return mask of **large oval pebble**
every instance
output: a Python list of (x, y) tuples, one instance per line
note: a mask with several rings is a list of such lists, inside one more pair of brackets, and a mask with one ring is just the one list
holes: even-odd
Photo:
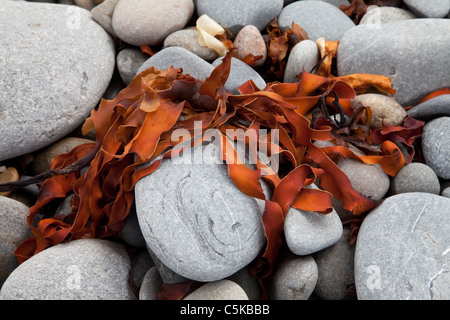
[(379, 206), (370, 212), (363, 222), (358, 234), (355, 256), (355, 277), (358, 299), (363, 300), (441, 300), (450, 300), (450, 199), (440, 196), (427, 193), (405, 193), (388, 198)]
[(48, 248), (25, 261), (10, 274), (0, 291), (0, 299), (7, 300), (16, 300), (20, 299), (29, 300), (131, 300), (136, 298), (132, 292), (128, 283), (128, 277), (131, 265), (129, 257), (123, 245), (109, 240), (91, 239), (81, 239), (64, 243)]
[(106, 31), (91, 18), (90, 12), (79, 7), (45, 3), (36, 3), (9, 1), (2, 1), (0, 9), (0, 89), (0, 126), (0, 160), (16, 157), (42, 148), (62, 138), (78, 127), (86, 118), (99, 101), (109, 84), (115, 65), (115, 51), (112, 39)]
[(346, 32), (340, 42), (337, 57), (338, 76), (356, 73), (378, 74), (393, 78), (393, 87), (397, 92), (394, 96), (397, 102), (405, 107), (417, 104), (421, 100), (428, 94), (441, 88), (450, 86), (449, 68), (450, 62), (448, 34), (450, 34), (450, 19), (410, 19), (383, 24), (379, 24), (375, 27), (369, 24), (359, 25)]
[[(137, 213), (140, 226), (148, 247), (164, 265), (183, 277), (199, 281), (213, 281), (225, 278), (238, 271), (255, 259), (265, 242), (262, 220), (263, 207), (259, 201), (244, 194), (236, 187), (229, 176), (226, 165), (222, 164), (217, 153), (208, 147), (196, 147), (193, 152), (187, 150), (191, 155), (164, 160), (159, 168), (153, 173), (141, 179), (136, 185), (135, 192)], [(200, 154), (200, 161), (195, 155)]]
[(221, 25), (230, 30), (235, 36), (245, 25), (255, 25), (261, 32), (271, 20), (278, 16), (283, 6), (283, 0), (248, 0), (244, 1), (238, 0), (219, 1), (215, 0), (196, 0), (196, 9), (199, 16), (206, 14)]
[(194, 11), (194, 5), (192, 0), (167, 0), (163, 1), (157, 0), (120, 0), (116, 6), (112, 18), (112, 26), (115, 33), (122, 40), (135, 46), (148, 45), (152, 46), (161, 44), (168, 35), (175, 31), (182, 29), (189, 21)]

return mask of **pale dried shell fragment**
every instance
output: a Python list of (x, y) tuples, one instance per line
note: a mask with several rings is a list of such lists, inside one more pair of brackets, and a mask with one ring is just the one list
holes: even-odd
[(197, 29), (200, 29), (204, 31), (213, 36), (220, 35), (224, 33), (225, 29), (219, 24), (214, 20), (204, 13), (203, 15), (198, 18), (196, 22), (196, 25)]
[(217, 52), (220, 56), (224, 56), (228, 50), (226, 46), (219, 40), (214, 36), (223, 34), (226, 30), (215, 21), (205, 14), (197, 18), (196, 25), (198, 33), (198, 41), (200, 46), (207, 47)]

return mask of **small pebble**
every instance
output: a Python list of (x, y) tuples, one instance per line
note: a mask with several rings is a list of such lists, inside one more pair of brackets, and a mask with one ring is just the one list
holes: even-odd
[(300, 81), (299, 80), (298, 76), (302, 71), (311, 72), (315, 65), (316, 66), (319, 61), (319, 52), (317, 46), (315, 42), (311, 40), (303, 40), (295, 45), (289, 55), (284, 76), (284, 82), (293, 83)]
[(182, 29), (184, 30), (179, 30), (167, 36), (164, 41), (163, 48), (171, 47), (173, 46), (178, 47), (182, 47), (197, 55), (201, 58), (207, 61), (212, 61), (218, 57), (218, 55), (216, 51), (210, 48), (204, 46), (200, 46), (198, 40), (198, 33), (196, 29)]
[(163, 284), (164, 284), (160, 276), (156, 267), (151, 267), (146, 273), (143, 279), (139, 292), (139, 300), (155, 300), (158, 293), (161, 292)]
[(112, 25), (115, 33), (119, 38), (128, 43), (137, 46), (146, 45), (153, 46), (161, 44), (167, 36), (177, 30), (181, 30), (188, 23), (192, 16), (194, 11), (194, 5), (192, 0), (167, 0), (163, 1), (155, 0), (120, 0), (115, 9), (112, 18)]
[(275, 271), (274, 272), (271, 284), (271, 299), (278, 300), (307, 300), (311, 295), (316, 285), (318, 277), (318, 270), (316, 262), (312, 256), (296, 256), (292, 254), (287, 254), (286, 256), (280, 257), (280, 261)]
[(254, 56), (263, 56), (252, 65), (253, 68), (257, 68), (261, 66), (265, 63), (267, 57), (267, 53), (266, 44), (259, 30), (255, 26), (251, 25), (247, 25), (239, 31), (234, 41), (234, 45), (237, 49), (236, 53), (238, 58), (243, 59), (250, 54)]
[(183, 300), (249, 300), (245, 292), (239, 285), (232, 281), (224, 279), (212, 282), (206, 283), (184, 298)]
[(121, 78), (126, 85), (130, 84), (130, 83), (134, 78), (138, 70), (142, 65), (149, 57), (149, 56), (142, 52), (138, 49), (134, 48), (126, 48), (122, 50), (117, 54), (117, 67)]
[(363, 104), (366, 107), (370, 107), (371, 111), (371, 116), (370, 127), (373, 129), (378, 129), (384, 126), (397, 126), (403, 123), (404, 118), (408, 115), (404, 108), (391, 97), (379, 94), (368, 93), (356, 96), (352, 101), (352, 105), (355, 107), (358, 102)]
[(342, 236), (338, 242), (332, 246), (316, 253), (313, 255), (318, 267), (318, 277), (314, 292), (316, 294), (321, 298), (327, 300), (340, 300), (354, 298), (351, 288), (354, 288), (354, 260), (355, 246), (349, 244), (348, 240), (349, 240), (350, 233), (349, 229), (344, 229)]
[(395, 194), (410, 192), (425, 192), (435, 194), (439, 194), (441, 189), (438, 177), (432, 169), (428, 166), (422, 163), (415, 162), (405, 166), (399, 171), (394, 179), (393, 188)]
[(439, 178), (450, 179), (450, 139), (448, 138), (450, 135), (450, 117), (439, 117), (425, 124), (422, 135), (422, 149), (426, 164), (432, 168)]

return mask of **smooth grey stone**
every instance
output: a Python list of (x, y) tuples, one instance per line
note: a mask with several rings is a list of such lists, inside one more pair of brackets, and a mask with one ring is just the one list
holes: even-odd
[[(256, 258), (265, 242), (264, 230), (262, 225), (263, 201), (255, 199), (244, 194), (236, 187), (229, 176), (227, 166), (220, 161), (219, 153), (214, 151), (213, 144), (184, 150), (183, 157), (163, 160), (158, 170), (138, 181), (135, 188), (136, 207), (139, 223), (148, 247), (161, 261), (167, 267), (183, 277), (199, 281), (214, 281), (230, 276), (244, 267)], [(195, 163), (199, 152), (202, 157), (200, 165)]]
[(134, 285), (138, 288), (140, 288), (142, 284), (145, 275), (149, 269), (155, 266), (155, 264), (152, 259), (148, 251), (147, 250), (143, 250), (138, 253), (137, 252), (137, 257), (134, 257), (135, 260), (132, 267), (132, 277)]
[(283, 0), (249, 0), (245, 1), (235, 0), (222, 1), (210, 0), (196, 0), (196, 8), (198, 16), (206, 14), (211, 18), (224, 27), (228, 29), (235, 35), (246, 25), (254, 25), (261, 31), (263, 31), (269, 22), (273, 19), (278, 16), (283, 6)]
[(293, 21), (307, 32), (310, 39), (315, 41), (319, 38), (323, 37), (327, 40), (340, 40), (346, 31), (355, 26), (355, 25), (348, 16), (335, 6), (329, 3), (321, 1), (298, 1), (290, 4), (283, 8), (278, 18), (278, 22), (281, 29), (284, 30), (291, 28)]
[(343, 158), (338, 161), (338, 167), (346, 174), (355, 190), (361, 194), (374, 200), (381, 200), (389, 189), (390, 183), (389, 177), (378, 164), (366, 164), (358, 160), (349, 158), (345, 159)]
[(168, 47), (158, 52), (147, 60), (142, 65), (138, 70), (136, 74), (138, 74), (148, 68), (153, 66), (159, 70), (165, 70), (172, 66), (175, 68), (182, 68), (184, 74), (189, 74), (195, 78), (204, 81), (211, 73), (214, 68), (212, 65), (195, 54), (184, 48), (180, 47)]
[(287, 245), (291, 252), (297, 255), (308, 255), (326, 248), (334, 244), (341, 238), (343, 230), (341, 221), (335, 210), (327, 214), (323, 214), (315, 212), (311, 212), (290, 208), (286, 216), (284, 223), (284, 233)]
[(207, 61), (212, 61), (218, 57), (218, 53), (214, 50), (205, 46), (200, 46), (198, 39), (198, 31), (195, 29), (182, 29), (184, 30), (179, 30), (172, 33), (166, 37), (163, 44), (163, 48), (169, 47), (173, 46), (182, 47), (188, 50), (197, 55), (203, 59)]
[(151, 258), (154, 263), (163, 282), (167, 284), (173, 284), (187, 281), (190, 280), (178, 274), (169, 268), (155, 255), (151, 249), (147, 246), (147, 250)]
[(348, 243), (350, 232), (346, 227), (343, 232), (342, 236), (338, 242), (330, 247), (314, 254), (313, 256), (318, 268), (318, 277), (314, 292), (317, 295), (321, 298), (327, 300), (341, 300), (351, 298), (351, 291), (348, 289), (354, 285), (354, 262), (355, 246)]
[(109, 240), (93, 239), (80, 239), (56, 245), (48, 248), (33, 256), (21, 264), (12, 272), (3, 285), (0, 292), (0, 299), (5, 300), (132, 300), (136, 299), (129, 286), (128, 281), (130, 262), (128, 255), (123, 245)]
[(4, 89), (0, 91), (0, 160), (13, 158), (45, 147), (69, 134), (82, 124), (99, 101), (108, 86), (113, 73), (115, 62), (115, 51), (112, 39), (107, 32), (92, 19), (89, 11), (78, 7), (58, 4), (3, 1), (0, 10), (0, 87)]
[(429, 18), (442, 18), (446, 17), (450, 10), (450, 1), (446, 0), (434, 0), (430, 1), (416, 0), (404, 0), (403, 2), (408, 6), (410, 10), (420, 17)]
[(441, 196), (445, 197), (450, 198), (450, 187), (446, 187), (448, 188), (443, 189), (441, 193)]
[(110, 34), (115, 37), (116, 35), (113, 29), (112, 24), (112, 16), (115, 8), (119, 0), (106, 0), (91, 9), (91, 13), (94, 20), (98, 23)]
[[(343, 158), (338, 161), (339, 168), (346, 174), (350, 181), (353, 188), (361, 194), (374, 200), (381, 200), (388, 192), (390, 188), (390, 178), (382, 169), (379, 164), (366, 164), (358, 160), (349, 158), (345, 159)], [(355, 218), (351, 211), (349, 211), (343, 208), (341, 200), (333, 197), (332, 205), (342, 221)], [(351, 150), (358, 155), (365, 155), (361, 152), (358, 153), (353, 147)]]
[[(74, 0), (75, 4), (87, 10), (92, 10), (95, 5), (94, 0)], [(51, 1), (54, 2), (56, 1)]]
[(309, 0), (312, 1), (320, 1), (329, 3), (339, 8), (342, 5), (348, 5), (350, 4), (348, 0)]
[(449, 140), (450, 132), (450, 117), (440, 117), (426, 123), (423, 128), (422, 137), (422, 149), (426, 164), (432, 168), (439, 178), (450, 179), (450, 138)]
[(425, 121), (429, 121), (436, 118), (444, 116), (450, 116), (450, 94), (444, 94), (423, 102), (408, 110), (407, 113), (410, 117), (420, 120)]
[(245, 292), (239, 285), (232, 281), (227, 279), (226, 279), (216, 281), (207, 283), (203, 285), (188, 295), (182, 300), (249, 300)]
[(291, 83), (295, 83), (299, 81), (298, 75), (304, 71), (311, 72), (314, 66), (316, 66), (319, 61), (320, 56), (319, 51), (315, 42), (311, 40), (303, 40), (295, 45), (289, 55), (285, 71), (284, 78), (284, 82)]
[(14, 252), (19, 245), (28, 238), (32, 236), (31, 230), (27, 223), (27, 218), (29, 214), (29, 207), (18, 201), (0, 195), (0, 287), (6, 279), (18, 265)]
[(261, 300), (261, 286), (257, 278), (250, 271), (248, 267), (244, 267), (244, 268), (240, 270), (234, 274), (228, 277), (227, 279), (232, 281), (238, 284), (245, 292), (249, 300)]
[(124, 225), (120, 234), (120, 238), (126, 243), (132, 246), (140, 248), (146, 248), (146, 243), (141, 231), (135, 210), (133, 209), (128, 216), (125, 221)]
[(355, 281), (358, 300), (448, 300), (450, 296), (450, 237), (450, 199), (440, 196), (427, 193), (406, 193), (390, 197), (366, 216), (358, 233), (355, 256)]
[(392, 22), (401, 20), (414, 19), (418, 17), (407, 10), (401, 8), (393, 7), (385, 6), (387, 7), (369, 6), (366, 13), (359, 22), (359, 24), (371, 24), (375, 27), (378, 27), (379, 24)]
[(167, 0), (163, 1), (157, 0), (122, 0), (117, 3), (112, 16), (112, 26), (115, 34), (122, 40), (132, 45), (137, 46), (146, 45), (153, 46), (157, 46), (163, 43), (164, 39), (170, 34), (185, 27), (190, 20), (194, 12), (194, 4), (192, 0)]
[(448, 74), (450, 70), (450, 55), (446, 54), (450, 51), (450, 43), (447, 36), (450, 32), (450, 21), (446, 19), (412, 19), (383, 24), (379, 24), (379, 29), (367, 24), (357, 26), (346, 32), (342, 38), (338, 49), (337, 60), (338, 75), (342, 76), (357, 73), (378, 74), (393, 78), (393, 87), (397, 92), (394, 97), (398, 103), (405, 107), (417, 104), (428, 94), (434, 91), (450, 85), (450, 78)]
[(155, 300), (158, 293), (162, 291), (163, 282), (156, 267), (153, 267), (148, 270), (144, 276), (139, 292), (139, 300)]
[(279, 258), (280, 260), (275, 270), (271, 281), (270, 294), (272, 300), (307, 300), (312, 294), (318, 278), (318, 270), (316, 262), (312, 256), (298, 256), (288, 253), (288, 254)]
[(407, 165), (402, 168), (397, 174), (394, 179), (393, 188), (395, 194), (405, 193), (410, 192), (423, 192), (435, 194), (439, 194), (441, 189), (438, 177), (432, 169), (428, 166), (422, 163), (414, 162)]
[[(230, 73), (226, 83), (225, 84), (225, 89), (235, 94), (240, 94), (238, 88), (247, 81), (251, 79), (255, 83), (258, 88), (262, 90), (266, 87), (266, 83), (259, 73), (251, 67), (241, 60), (233, 57), (231, 61)], [(222, 58), (218, 58), (211, 64), (215, 67), (222, 63)]]
[(149, 59), (148, 55), (142, 53), (139, 49), (133, 48), (126, 48), (122, 50), (117, 54), (117, 68), (121, 78), (125, 84), (125, 85), (129, 85), (134, 78), (137, 74), (137, 72), (142, 65)]

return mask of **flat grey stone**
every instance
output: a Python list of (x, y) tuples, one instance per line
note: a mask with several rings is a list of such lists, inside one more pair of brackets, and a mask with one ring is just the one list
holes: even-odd
[(244, 291), (239, 285), (232, 281), (227, 279), (206, 283), (184, 298), (183, 300), (249, 300), (246, 294)]
[[(225, 85), (225, 89), (235, 94), (240, 94), (238, 88), (244, 83), (251, 79), (255, 83), (258, 88), (262, 90), (266, 87), (266, 83), (259, 73), (251, 67), (241, 60), (233, 57), (231, 61), (231, 64), (229, 76)], [(222, 63), (223, 57), (215, 60), (212, 64), (215, 67)]]
[(387, 198), (382, 204), (370, 212), (364, 220), (358, 233), (355, 256), (355, 281), (358, 300), (448, 300), (450, 296), (450, 238), (450, 199), (440, 196), (427, 193), (406, 193)]
[(423, 192), (435, 194), (439, 194), (441, 189), (438, 177), (433, 170), (428, 166), (422, 163), (414, 162), (407, 165), (402, 168), (397, 174), (394, 179), (393, 188), (395, 194), (411, 192)]
[(235, 0), (222, 1), (210, 0), (196, 0), (196, 9), (199, 16), (206, 14), (221, 25), (230, 30), (235, 36), (245, 25), (254, 25), (261, 31), (263, 31), (269, 22), (273, 19), (278, 16), (283, 6), (283, 0), (249, 0), (245, 1)]
[(297, 255), (308, 255), (312, 253), (317, 252), (334, 244), (341, 238), (343, 230), (341, 221), (338, 215), (334, 209), (328, 214), (323, 214), (315, 212), (311, 212), (290, 208), (286, 216), (284, 223), (284, 231), (286, 242), (290, 251)]
[(0, 160), (8, 159), (38, 150), (62, 138), (77, 128), (86, 118), (97, 104), (108, 86), (113, 73), (115, 62), (115, 53), (114, 44), (109, 34), (91, 18), (90, 12), (79, 7), (56, 4), (3, 1), (0, 10), (0, 87), (4, 89), (0, 91)]
[(318, 268), (318, 277), (314, 292), (317, 295), (321, 298), (327, 300), (341, 300), (351, 298), (351, 291), (348, 289), (354, 285), (354, 262), (355, 246), (348, 243), (350, 232), (346, 227), (343, 232), (342, 236), (339, 241), (330, 247), (314, 254), (313, 256)]
[(122, 0), (117, 3), (112, 16), (112, 26), (115, 34), (122, 40), (130, 44), (137, 46), (145, 45), (156, 46), (162, 44), (165, 38), (170, 34), (183, 28), (190, 20), (194, 11), (194, 4), (192, 0), (167, 0), (163, 1), (157, 0)]
[(319, 62), (319, 51), (315, 42), (311, 40), (303, 40), (295, 45), (289, 55), (285, 71), (284, 78), (284, 82), (295, 83), (299, 81), (298, 75), (303, 71), (310, 72), (315, 65)]
[(450, 94), (444, 94), (446, 95), (441, 95), (431, 99), (419, 104), (412, 108), (407, 111), (408, 115), (413, 118), (424, 121), (429, 121), (436, 118), (444, 116), (450, 116)]
[(9, 275), (18, 265), (14, 252), (19, 245), (28, 238), (32, 236), (31, 230), (27, 224), (27, 218), (29, 214), (29, 208), (20, 202), (0, 195), (0, 287)]
[(212, 65), (195, 54), (184, 48), (180, 47), (168, 47), (158, 52), (147, 60), (142, 65), (138, 70), (136, 74), (138, 74), (148, 68), (153, 66), (159, 70), (165, 70), (172, 66), (175, 68), (182, 68), (184, 74), (189, 74), (195, 78), (203, 81), (209, 76), (214, 68)]
[(449, 140), (450, 132), (450, 117), (439, 117), (425, 124), (422, 135), (422, 149), (426, 164), (432, 168), (439, 178), (450, 179), (450, 138)]
[(48, 248), (25, 261), (11, 273), (3, 285), (0, 292), (0, 299), (5, 300), (132, 300), (136, 298), (128, 286), (128, 276), (130, 268), (130, 261), (127, 253), (123, 245), (109, 240), (91, 239), (82, 239), (60, 244)]
[[(199, 281), (214, 281), (230, 276), (250, 263), (258, 254), (265, 242), (264, 231), (262, 223), (263, 203), (242, 193), (234, 184), (228, 174), (227, 166), (221, 162), (218, 154), (213, 151), (212, 144), (203, 147), (199, 146), (191, 150), (186, 150), (182, 157), (164, 160), (158, 170), (140, 180), (135, 186), (136, 209), (140, 226), (148, 247), (161, 261), (167, 267), (183, 277)], [(201, 164), (196, 164), (196, 155), (202, 155)]]
[(355, 73), (378, 74), (393, 78), (393, 87), (397, 92), (394, 96), (397, 102), (405, 107), (417, 104), (428, 94), (441, 88), (450, 86), (450, 77), (448, 77), (450, 62), (450, 57), (447, 53), (450, 49), (450, 43), (447, 36), (450, 32), (450, 21), (446, 19), (411, 19), (384, 24), (380, 24), (378, 29), (366, 24), (357, 26), (345, 33), (340, 42), (337, 57), (338, 76), (342, 76)]
[(409, 8), (412, 11), (420, 17), (429, 18), (442, 18), (446, 17), (450, 10), (450, 1), (446, 0), (435, 0), (431, 1), (413, 0), (404, 0), (404, 2)]
[(296, 256), (292, 254), (286, 254), (288, 255), (282, 256), (275, 270), (271, 281), (271, 285), (270, 289), (271, 299), (278, 300), (307, 300), (311, 295), (317, 282), (318, 276), (318, 270), (316, 262), (312, 256)]
[(282, 30), (286, 30), (292, 27), (292, 22), (294, 22), (305, 30), (311, 40), (315, 41), (319, 38), (323, 37), (327, 40), (340, 40), (345, 32), (355, 26), (355, 25), (347, 15), (334, 5), (323, 1), (296, 1), (283, 8), (278, 18), (279, 25)]
[(418, 17), (408, 10), (400, 8), (394, 7), (385, 6), (387, 7), (369, 6), (366, 13), (359, 22), (359, 24), (372, 24), (376, 28), (379, 24), (392, 22), (401, 20), (414, 19)]

